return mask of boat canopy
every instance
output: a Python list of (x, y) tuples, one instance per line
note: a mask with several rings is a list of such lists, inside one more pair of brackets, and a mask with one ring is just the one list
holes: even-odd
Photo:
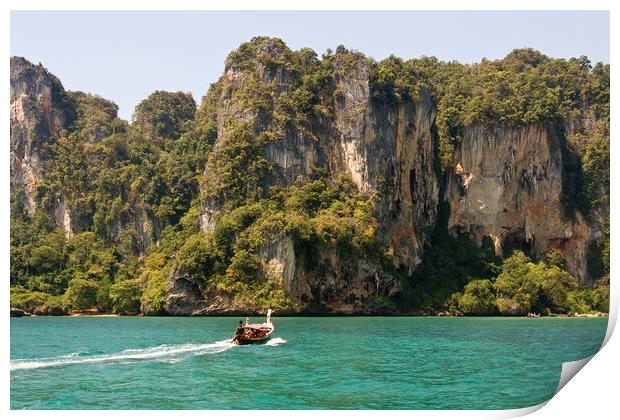
[(257, 329), (266, 328), (270, 328), (267, 325), (263, 324), (251, 324), (244, 327), (248, 328)]

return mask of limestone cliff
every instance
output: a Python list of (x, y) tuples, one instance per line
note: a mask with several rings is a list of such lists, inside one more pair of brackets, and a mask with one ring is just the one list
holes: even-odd
[(562, 139), (554, 125), (541, 123), (517, 128), (485, 127), (481, 125), (467, 127), (464, 131), (463, 139), (456, 151), (454, 159), (454, 169), (447, 174), (447, 187), (444, 194), (451, 207), (449, 227), (454, 235), (466, 235), (480, 242), (485, 235), (491, 236), (498, 255), (508, 256), (515, 249), (521, 249), (539, 259), (551, 248), (559, 250), (566, 260), (570, 271), (582, 282), (589, 282), (586, 255), (589, 244), (602, 236), (600, 226), (591, 223), (579, 211), (571, 217), (565, 213), (562, 202), (563, 182), (566, 175)]
[(30, 213), (34, 212), (36, 205), (35, 197), (37, 184), (42, 177), (46, 163), (46, 146), (56, 141), (62, 134), (63, 130), (71, 120), (73, 116), (65, 93), (59, 80), (48, 72), (42, 65), (35, 65), (20, 57), (12, 57), (10, 64), (10, 175), (10, 186), (11, 196), (20, 195), (18, 198)]
[[(439, 197), (439, 184), (436, 174), (434, 151), (435, 146), (431, 131), (435, 115), (435, 107), (426, 91), (416, 99), (391, 104), (372, 98), (371, 63), (366, 57), (340, 47), (334, 56), (332, 71), (334, 75), (321, 99), (326, 108), (320, 115), (313, 114), (304, 121), (284, 126), (264, 109), (276, 109), (284, 96), (291, 94), (301, 82), (299, 73), (288, 70), (285, 64), (289, 49), (271, 39), (256, 42), (256, 59), (240, 67), (230, 57), (218, 87), (217, 112), (218, 138), (214, 146), (215, 150), (226, 146), (231, 121), (249, 122), (252, 126), (252, 143), (260, 143), (260, 136), (270, 132), (270, 140), (261, 146), (260, 152), (269, 166), (269, 172), (261, 181), (265, 188), (272, 185), (289, 186), (300, 176), (311, 176), (314, 171), (321, 168), (331, 174), (343, 173), (351, 178), (359, 190), (379, 197), (376, 211), (380, 221), (379, 234), (392, 250), (394, 264), (411, 274), (421, 259), (424, 238), (420, 230), (433, 226)], [(265, 251), (264, 256), (266, 266), (286, 267), (280, 275), (287, 290), (302, 310), (310, 302), (323, 302), (333, 311), (349, 313), (369, 310), (365, 302), (369, 299), (393, 294), (400, 290), (400, 283), (373, 262), (361, 260), (342, 260), (331, 250), (321, 250), (319, 259), (322, 269), (309, 272), (303, 261), (303, 251), (294, 245), (288, 237), (268, 246), (281, 251), (275, 252)], [(204, 204), (201, 225), (206, 233), (214, 228), (222, 205), (226, 202), (226, 190), (217, 195), (211, 195)], [(271, 106), (257, 107), (248, 104), (247, 91), (250, 84), (264, 89), (265, 101)], [(212, 191), (217, 189), (218, 178), (212, 175), (217, 170), (206, 165), (204, 190)], [(281, 64), (266, 65), (265, 60)]]
[[(68, 162), (58, 162), (54, 147), (93, 149), (95, 145), (118, 130), (126, 130), (126, 124), (117, 118), (118, 108), (116, 104), (98, 96), (80, 92), (65, 91), (59, 79), (50, 73), (41, 65), (35, 65), (20, 57), (12, 57), (10, 65), (11, 70), (10, 87), (10, 137), (11, 199), (23, 205), (28, 213), (33, 215), (38, 206), (37, 187), (44, 180), (50, 181), (49, 172), (63, 173), (62, 182), (55, 182), (52, 190), (48, 190), (45, 205), (41, 212), (49, 212), (57, 226), (63, 229), (67, 238), (91, 227), (94, 209), (83, 198), (87, 186), (68, 185), (70, 179), (76, 175), (71, 167), (61, 167)], [(110, 239), (117, 240), (122, 230), (129, 228), (135, 230), (136, 249), (142, 256), (157, 235), (157, 223), (144, 209), (144, 204), (139, 200), (133, 199), (127, 212), (111, 220), (108, 227)], [(84, 152), (89, 157), (88, 161), (74, 163), (96, 167), (102, 164), (92, 157), (95, 153)]]
[(402, 290), (402, 284), (385, 270), (370, 259), (351, 256), (341, 256), (331, 248), (317, 248), (311, 256), (294, 245), (288, 236), (266, 247), (261, 253), (267, 269), (271, 275), (280, 278), (286, 291), (296, 305), (294, 310), (310, 312), (332, 312), (350, 314), (371, 314), (377, 312), (391, 312), (384, 304), (383, 299), (397, 296)]
[[(240, 298), (234, 292), (264, 282), (263, 297), (287, 303), (290, 313), (400, 314), (411, 309), (411, 294), (401, 308), (402, 297), (415, 292), (415, 271), (434, 244), (431, 239), (439, 232), (446, 238), (467, 237), (479, 243), (490, 236), (498, 255), (506, 256), (518, 248), (537, 261), (553, 248), (560, 251), (570, 272), (585, 286), (605, 275), (591, 275), (591, 249), (603, 254), (602, 244), (608, 244), (608, 161), (609, 131), (605, 65), (593, 68), (585, 61), (550, 59), (530, 50), (516, 51), (503, 60), (470, 66), (427, 59), (404, 61), (394, 57), (379, 62), (342, 46), (319, 57), (308, 48), (293, 52), (278, 38), (256, 37), (228, 55), (222, 76), (208, 91), (198, 108), (190, 93), (156, 91), (137, 106), (133, 123), (119, 120), (115, 103), (94, 95), (64, 90), (60, 81), (43, 67), (18, 57), (11, 58), (10, 151), (11, 200), (25, 209), (12, 215), (21, 227), (11, 258), (16, 260), (12, 283), (63, 294), (72, 278), (92, 278), (104, 285), (135, 281), (147, 313), (193, 315), (257, 311), (251, 292)], [(80, 256), (71, 241), (85, 232), (99, 240), (96, 258)], [(314, 182), (319, 203), (310, 210), (286, 200)], [(29, 266), (32, 247), (44, 254), (56, 251), (41, 269)], [(450, 207), (447, 234), (437, 210)], [(590, 207), (566, 205), (586, 193)], [(46, 232), (34, 235), (23, 227), (35, 222)], [(590, 160), (588, 187), (583, 179), (585, 158)], [(486, 83), (498, 74), (506, 75), (505, 84)], [(248, 212), (233, 221), (225, 217), (242, 208)], [(529, 103), (521, 89), (541, 97)], [(83, 266), (77, 271), (69, 264), (77, 258)], [(342, 197), (330, 189), (342, 187)]]

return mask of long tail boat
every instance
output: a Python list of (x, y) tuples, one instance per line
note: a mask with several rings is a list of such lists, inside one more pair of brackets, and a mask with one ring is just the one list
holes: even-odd
[(275, 330), (275, 327), (272, 322), (271, 318), (272, 310), (268, 309), (266, 321), (261, 324), (250, 324), (247, 318), (245, 325), (240, 325), (238, 326), (234, 336), (230, 341), (234, 344), (242, 345), (253, 344), (262, 344), (269, 340)]

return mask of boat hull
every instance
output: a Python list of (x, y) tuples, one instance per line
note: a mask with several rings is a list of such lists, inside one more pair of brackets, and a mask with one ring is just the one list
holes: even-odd
[(232, 343), (240, 345), (259, 344), (263, 344), (267, 342), (271, 337), (275, 329), (273, 328), (264, 335), (256, 336), (251, 336), (254, 334), (248, 332), (246, 329), (246, 333), (237, 335), (231, 339)]
[(236, 343), (239, 345), (263, 344), (269, 340), (271, 335), (262, 338), (254, 339), (243, 338), (241, 337), (236, 339)]

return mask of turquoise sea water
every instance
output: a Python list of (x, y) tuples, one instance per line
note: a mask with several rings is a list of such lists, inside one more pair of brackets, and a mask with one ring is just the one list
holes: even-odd
[(602, 344), (608, 318), (583, 319), (565, 318), (409, 318), (375, 317), (273, 318), (277, 329), (268, 345), (232, 346), (224, 340), (232, 335), (239, 318), (73, 317), (11, 318), (11, 409), (389, 409), (480, 409), (519, 408), (540, 403), (552, 397), (558, 383), (562, 362), (579, 359), (594, 354)]

